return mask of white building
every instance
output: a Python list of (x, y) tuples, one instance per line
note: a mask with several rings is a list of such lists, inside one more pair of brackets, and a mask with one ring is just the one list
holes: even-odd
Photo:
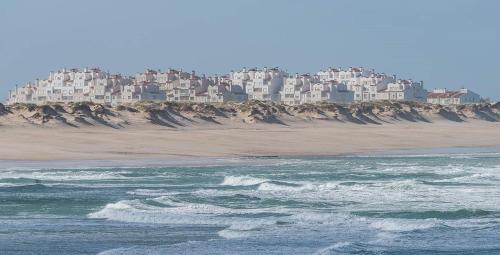
[(348, 83), (348, 89), (354, 92), (354, 101), (361, 101), (365, 102), (378, 100), (377, 98), (377, 94), (382, 91), (387, 90), (388, 84), (395, 81), (395, 76), (390, 76), (382, 74), (373, 73), (366, 77), (359, 77), (355, 79), (355, 81)]
[(207, 78), (204, 75), (200, 77), (195, 74), (194, 70), (188, 77), (180, 76), (178, 85), (173, 87), (172, 91), (167, 91), (168, 98), (167, 96), (168, 101), (183, 102), (194, 102), (195, 100), (196, 94), (200, 94), (206, 92), (208, 88), (209, 82)]
[(373, 69), (369, 70), (361, 67), (357, 68), (352, 67), (344, 71), (342, 68), (330, 68), (324, 71), (321, 71), (316, 74), (319, 76), (320, 81), (335, 81), (347, 85), (348, 90), (354, 92), (354, 101), (373, 101), (378, 100), (377, 95), (379, 91), (386, 90), (388, 84), (395, 81), (395, 77), (380, 73), (376, 73)]
[(428, 103), (444, 105), (464, 104), (468, 104), (479, 103), (482, 99), (480, 95), (466, 88), (463, 88), (457, 91), (450, 91), (446, 89), (435, 89), (427, 94), (427, 101)]
[(105, 104), (131, 103), (143, 100), (185, 102), (198, 102), (217, 103), (231, 101), (257, 100), (281, 102), (290, 105), (323, 101), (345, 103), (356, 101), (362, 102), (380, 100), (411, 101), (427, 102), (439, 104), (459, 104), (480, 102), (481, 97), (472, 91), (465, 89), (458, 91), (436, 90), (427, 95), (422, 82), (415, 82), (411, 80), (397, 80), (395, 76), (391, 76), (360, 67), (347, 69), (333, 68), (320, 71), (313, 75), (308, 74), (289, 76), (287, 72), (277, 68), (249, 69), (244, 68), (236, 72), (231, 71), (230, 75), (208, 77), (197, 75), (194, 71), (190, 73), (179, 70), (169, 69), (165, 71), (148, 69), (131, 77), (117, 74), (113, 75), (96, 68), (74, 69), (65, 69), (50, 73), (47, 79), (37, 80), (18, 87), (9, 92), (8, 104), (19, 103), (43, 104), (49, 102), (78, 102), (89, 101)]
[(290, 105), (294, 105), (302, 103), (302, 96), (304, 91), (309, 90), (311, 83), (319, 82), (319, 78), (316, 76), (312, 76), (308, 74), (298, 75), (300, 74), (295, 74), (294, 76), (288, 77), (284, 79), (284, 84), (282, 89), (280, 92), (280, 96), (281, 102)]
[(247, 95), (243, 89), (239, 86), (232, 85), (232, 82), (229, 78), (229, 76), (220, 76), (215, 75), (214, 77), (208, 77), (209, 83), (207, 90), (203, 92), (196, 94), (195, 101), (205, 103), (221, 103), (230, 101), (241, 102), (247, 100)]
[(368, 70), (361, 67), (357, 68), (350, 67), (349, 69), (345, 70), (341, 68), (328, 68), (327, 70), (318, 72), (317, 74), (319, 77), (320, 81), (336, 81), (342, 83), (346, 85), (350, 85), (351, 83), (355, 83), (357, 78), (367, 77), (373, 73), (373, 70)]
[(388, 84), (386, 89), (378, 92), (377, 97), (378, 100), (403, 101), (409, 101), (426, 102), (427, 92), (423, 86), (423, 82), (415, 82), (411, 80), (397, 80), (396, 82), (392, 82)]
[(37, 80), (33, 83), (29, 83), (21, 88), (16, 87), (15, 91), (9, 91), (8, 104), (19, 103), (24, 103), (43, 104), (49, 102), (71, 102), (92, 101), (100, 103), (111, 103), (111, 93), (118, 89), (120, 85), (128, 84), (132, 81), (119, 75), (111, 75), (97, 68), (87, 69), (82, 70), (74, 69), (63, 69), (57, 72), (51, 72), (46, 80)]
[(306, 87), (302, 93), (302, 98), (301, 103), (309, 103), (330, 102), (341, 103), (345, 104), (353, 102), (354, 94), (353, 92), (348, 90), (346, 85), (335, 81), (325, 81), (311, 84), (308, 88)]
[(110, 102), (111, 104), (128, 103), (132, 103), (140, 101), (165, 101), (166, 97), (164, 92), (160, 90), (160, 88), (158, 84), (154, 82), (147, 82), (143, 81), (141, 82), (122, 86), (117, 93), (107, 92), (114, 96), (114, 101)]
[(283, 81), (288, 75), (286, 72), (277, 68), (251, 69), (247, 70), (245, 67), (243, 70), (236, 72), (231, 72), (230, 76), (232, 81), (233, 85), (241, 87), (247, 94), (249, 100), (274, 101), (280, 101), (280, 91), (283, 86)]

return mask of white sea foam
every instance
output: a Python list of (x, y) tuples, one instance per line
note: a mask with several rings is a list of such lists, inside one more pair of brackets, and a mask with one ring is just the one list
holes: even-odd
[(127, 194), (141, 196), (148, 196), (152, 197), (165, 196), (171, 196), (181, 194), (181, 192), (174, 192), (168, 191), (164, 189), (136, 189), (132, 191), (127, 191)]
[(390, 182), (383, 186), (387, 189), (398, 190), (409, 190), (417, 188), (417, 186), (423, 185), (419, 182), (415, 180), (403, 180), (399, 181), (396, 181)]
[(205, 224), (230, 225), (243, 219), (237, 215), (240, 215), (267, 212), (265, 209), (233, 209), (207, 204), (180, 202), (165, 196), (155, 198), (151, 200), (164, 205), (167, 207), (152, 206), (144, 203), (139, 200), (124, 200), (108, 204), (100, 210), (86, 215), (90, 218), (101, 218), (118, 221), (148, 223), (177, 224)]
[(377, 165), (386, 166), (398, 166), (402, 167), (411, 166), (416, 166), (419, 164), (415, 163), (401, 162), (388, 162), (390, 163), (382, 162), (377, 162)]
[(161, 255), (165, 254), (161, 249), (141, 246), (142, 247), (132, 247), (124, 248), (126, 247), (112, 249), (100, 252), (96, 255)]
[[(211, 224), (211, 221), (202, 215), (198, 216), (187, 212), (183, 213), (182, 211), (186, 207), (175, 207), (169, 208), (149, 206), (142, 203), (136, 200), (126, 200), (108, 204), (102, 209), (96, 212), (88, 214), (88, 218), (102, 218), (110, 220), (128, 222), (148, 223), (165, 224)], [(207, 207), (206, 211), (210, 211)]]
[(289, 193), (294, 192), (301, 191), (309, 188), (310, 187), (300, 186), (295, 186), (283, 185), (272, 183), (263, 183), (258, 186), (258, 190), (261, 191), (270, 191), (291, 192)]
[(304, 224), (332, 224), (336, 222), (343, 221), (351, 218), (351, 216), (345, 214), (333, 213), (324, 213), (307, 211), (303, 211), (287, 217), (284, 220), (297, 224), (303, 225)]
[(289, 183), (290, 185), (266, 182), (259, 185), (258, 188), (259, 191), (282, 192), (292, 193), (301, 192), (324, 191), (334, 190), (338, 188), (338, 183), (329, 182), (325, 183), (313, 183), (309, 182), (305, 183)]
[(278, 166), (301, 166), (306, 165), (325, 164), (333, 164), (337, 162), (339, 162), (339, 160), (335, 159), (319, 159), (313, 160), (293, 159), (281, 159), (271, 165)]
[(320, 255), (334, 254), (343, 248), (350, 246), (352, 244), (349, 242), (338, 242), (332, 245), (321, 249), (315, 254)]
[(259, 184), (267, 181), (269, 180), (248, 176), (226, 176), (221, 184), (221, 185), (230, 186), (250, 186)]
[(63, 181), (86, 180), (94, 180), (117, 179), (124, 179), (124, 177), (117, 172), (103, 171), (45, 171), (41, 172), (37, 171), (0, 171), (0, 179), (31, 179), (51, 181)]
[(452, 181), (463, 182), (472, 182), (483, 181), (494, 180), (498, 177), (496, 175), (487, 173), (476, 173), (474, 174), (465, 176), (457, 177), (451, 179)]
[(230, 227), (225, 229), (218, 232), (218, 235), (224, 238), (229, 239), (243, 238), (248, 237), (265, 227), (274, 226), (276, 223), (276, 221), (271, 219), (249, 219), (243, 220), (233, 222)]
[(250, 233), (247, 231), (236, 231), (229, 229), (223, 229), (225, 230), (218, 231), (217, 234), (221, 237), (227, 239), (237, 239), (246, 238), (252, 235), (252, 233)]
[(370, 226), (372, 228), (390, 232), (406, 232), (426, 229), (438, 226), (439, 222), (434, 219), (419, 220), (399, 219), (384, 219), (382, 220), (378, 220), (371, 223)]
[(11, 183), (0, 183), (0, 187), (10, 188), (11, 187), (17, 187), (24, 186), (27, 184)]

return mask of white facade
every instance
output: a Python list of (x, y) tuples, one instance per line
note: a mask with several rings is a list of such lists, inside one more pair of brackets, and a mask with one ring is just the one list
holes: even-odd
[(283, 85), (283, 81), (288, 75), (286, 72), (277, 68), (251, 69), (247, 70), (245, 67), (243, 70), (236, 72), (231, 72), (231, 77), (233, 85), (242, 87), (248, 96), (248, 100), (275, 101), (280, 101), (280, 91)]
[(427, 98), (428, 103), (444, 105), (464, 104), (468, 104), (479, 103), (482, 99), (480, 95), (468, 89), (463, 88), (457, 91), (450, 91), (446, 89), (435, 89), (431, 92), (428, 93)]
[(34, 84), (30, 83), (21, 88), (17, 88), (9, 93), (8, 104), (23, 103), (44, 104), (48, 102), (94, 102), (104, 104), (130, 103), (144, 100), (165, 101), (165, 93), (161, 92), (157, 83), (140, 79), (142, 82), (137, 82), (134, 78), (124, 77), (120, 75), (112, 75), (95, 68), (81, 71), (77, 69), (68, 70), (64, 69), (57, 72), (51, 72), (47, 80), (37, 80)]
[(353, 102), (354, 97), (354, 93), (348, 90), (346, 84), (338, 83), (334, 81), (325, 81), (312, 84), (302, 92), (302, 99), (301, 103), (311, 103), (328, 102), (343, 103), (345, 104)]
[(297, 74), (294, 76), (285, 78), (283, 87), (280, 93), (281, 102), (286, 104), (291, 105), (301, 104), (303, 100), (303, 92), (309, 89), (312, 83), (319, 82), (319, 78), (316, 76), (312, 76), (308, 74), (301, 75)]
[(423, 86), (423, 82), (414, 82), (410, 80), (397, 80), (395, 76), (378, 73), (371, 69), (359, 68), (331, 68), (318, 72), (314, 75), (305, 74), (289, 76), (287, 72), (277, 68), (249, 69), (244, 68), (240, 71), (232, 72), (228, 75), (208, 77), (191, 72), (184, 72), (180, 70), (169, 69), (165, 71), (148, 69), (131, 77), (118, 75), (112, 75), (97, 68), (87, 69), (82, 70), (74, 69), (63, 69), (59, 71), (50, 73), (47, 79), (34, 81), (9, 92), (8, 103), (26, 103), (43, 104), (49, 102), (76, 102), (89, 101), (105, 104), (111, 104), (130, 103), (145, 100), (181, 102), (198, 102), (217, 103), (231, 101), (255, 100), (280, 102), (290, 105), (326, 101), (330, 102), (347, 103), (354, 101), (362, 102), (379, 100), (414, 101), (448, 104), (476, 103), (481, 100), (480, 96), (469, 90), (463, 89), (452, 95), (450, 91), (435, 91), (427, 96), (427, 92)]
[(395, 81), (395, 77), (381, 73), (377, 73), (373, 70), (369, 70), (361, 67), (357, 68), (352, 68), (344, 70), (341, 68), (330, 68), (324, 71), (321, 71), (317, 73), (321, 82), (330, 81), (335, 81), (347, 85), (348, 89), (354, 93), (354, 101), (372, 101), (379, 100), (377, 94), (386, 89), (388, 84)]
[(195, 102), (212, 103), (221, 103), (230, 101), (241, 102), (247, 100), (247, 95), (241, 86), (237, 86), (233, 85), (231, 80), (230, 80), (229, 76), (220, 76), (222, 77), (216, 76), (208, 78), (208, 86), (206, 90), (200, 93), (196, 93)]
[(377, 97), (378, 100), (403, 101), (409, 101), (426, 102), (427, 95), (427, 91), (423, 88), (423, 82), (415, 82), (411, 80), (397, 80), (396, 82), (392, 82), (388, 84), (386, 89), (378, 92)]
[(120, 85), (128, 84), (132, 81), (119, 75), (111, 75), (96, 68), (91, 69), (86, 69), (82, 70), (74, 69), (69, 70), (63, 69), (57, 72), (51, 72), (46, 80), (37, 80), (33, 83), (29, 83), (22, 87), (9, 92), (8, 104), (19, 103), (24, 103), (43, 104), (49, 102), (74, 102), (91, 101), (101, 103), (111, 103), (111, 94), (118, 89)]

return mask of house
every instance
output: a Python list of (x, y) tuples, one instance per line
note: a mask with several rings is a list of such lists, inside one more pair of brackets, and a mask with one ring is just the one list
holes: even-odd
[(63, 69), (56, 72), (50, 72), (48, 78), (44, 80), (37, 79), (34, 83), (29, 83), (22, 87), (10, 92), (8, 102), (9, 104), (16, 103), (24, 103), (43, 104), (49, 102), (73, 102), (92, 101), (107, 104), (111, 103), (111, 92), (116, 90), (117, 86), (130, 83), (130, 79), (118, 75), (114, 75), (104, 72), (97, 68), (79, 70), (80, 69)]
[(303, 89), (301, 103), (308, 103), (331, 102), (340, 103), (344, 104), (351, 103), (354, 98), (354, 93), (348, 90), (346, 85), (335, 81), (324, 81), (311, 84)]
[(404, 101), (409, 101), (426, 102), (427, 92), (423, 86), (423, 82), (415, 82), (411, 80), (402, 80), (400, 79), (396, 81), (387, 84), (387, 88), (378, 92), (376, 96), (377, 96), (377, 100)]
[(376, 73), (372, 73), (366, 77), (358, 77), (352, 81), (348, 83), (348, 90), (353, 91), (354, 93), (354, 101), (358, 101), (365, 102), (374, 101), (378, 100), (377, 95), (380, 91), (387, 90), (388, 84), (395, 81), (395, 76), (389, 76), (384, 74)]
[(324, 71), (323, 70), (317, 73), (320, 81), (335, 81), (347, 85), (347, 89), (354, 92), (354, 101), (362, 101), (362, 102), (378, 100), (377, 92), (386, 90), (388, 84), (396, 80), (395, 76), (390, 76), (383, 73), (376, 73), (373, 69), (371, 70), (360, 67), (351, 67), (345, 70), (341, 68), (330, 68)]
[(205, 75), (197, 75), (194, 70), (190, 73), (181, 70), (169, 69), (165, 71), (148, 69), (133, 76), (125, 76), (105, 72), (98, 68), (72, 69), (65, 68), (55, 72), (50, 72), (47, 79), (38, 79), (8, 92), (7, 104), (22, 103), (44, 104), (48, 102), (76, 102), (89, 101), (105, 104), (118, 104), (143, 100), (185, 102), (198, 102), (217, 103), (231, 101), (258, 100), (280, 102), (291, 105), (324, 101), (346, 103), (353, 101), (363, 102), (380, 100), (413, 101), (441, 104), (459, 104), (476, 103), (482, 100), (479, 95), (467, 89), (452, 91), (437, 89), (430, 93), (425, 90), (422, 82), (415, 82), (411, 80), (397, 79), (393, 76), (360, 67), (340, 68), (330, 68), (320, 71), (313, 75), (307, 74), (289, 76), (287, 72), (277, 68), (265, 68), (261, 69), (255, 68), (233, 71), (228, 75), (206, 77)]
[(158, 74), (158, 72), (154, 70), (150, 69), (146, 69), (146, 71), (142, 73), (139, 73), (135, 75), (135, 80), (137, 83), (148, 82), (156, 82), (156, 78)]
[(468, 104), (479, 103), (482, 99), (480, 95), (466, 88), (463, 88), (457, 91), (450, 91), (446, 89), (435, 89), (427, 94), (427, 101), (428, 103), (444, 105), (464, 104)]
[(209, 83), (209, 80), (204, 76), (197, 76), (194, 70), (189, 76), (180, 75), (178, 80), (168, 85), (167, 92), (167, 101), (182, 102), (194, 102), (197, 94), (199, 95), (207, 91)]
[(122, 86), (119, 93), (116, 91), (114, 92), (108, 91), (110, 97), (119, 94), (121, 98), (119, 99), (120, 103), (134, 103), (140, 101), (166, 101), (165, 94), (160, 90), (160, 86), (155, 82), (151, 82), (141, 81), (143, 82), (127, 85)]
[(195, 102), (208, 103), (221, 103), (230, 101), (241, 102), (247, 100), (247, 95), (240, 86), (234, 86), (228, 76), (220, 76), (215, 75), (214, 77), (208, 77), (208, 84), (207, 90), (196, 94)]
[(280, 96), (281, 102), (289, 105), (293, 105), (300, 104), (302, 100), (301, 96), (305, 88), (309, 89), (310, 84), (315, 82), (319, 82), (319, 78), (316, 76), (311, 76), (310, 74), (306, 74), (300, 75), (298, 73), (294, 76), (285, 78), (283, 87), (280, 92)]
[(320, 81), (324, 82), (327, 81), (336, 81), (345, 85), (349, 85), (353, 83), (357, 83), (357, 79), (363, 77), (367, 77), (374, 72), (371, 70), (365, 69), (361, 67), (355, 68), (351, 67), (345, 70), (341, 68), (329, 68), (326, 70), (322, 70), (317, 73), (319, 77)]
[(231, 78), (234, 86), (239, 86), (245, 91), (248, 96), (248, 100), (276, 101), (280, 101), (280, 91), (283, 85), (284, 78), (288, 76), (286, 72), (277, 68), (270, 68), (258, 69), (256, 68), (247, 70), (245, 67), (243, 70), (238, 72), (231, 72)]

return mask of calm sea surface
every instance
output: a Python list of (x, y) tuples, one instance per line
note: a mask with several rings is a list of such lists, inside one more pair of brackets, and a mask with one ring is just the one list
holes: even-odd
[(321, 158), (254, 158), (242, 159), (240, 164), (217, 166), (176, 167), (90, 167), (86, 166), (66, 168), (0, 166), (0, 254), (500, 254), (500, 152), (430, 155), (364, 156)]

